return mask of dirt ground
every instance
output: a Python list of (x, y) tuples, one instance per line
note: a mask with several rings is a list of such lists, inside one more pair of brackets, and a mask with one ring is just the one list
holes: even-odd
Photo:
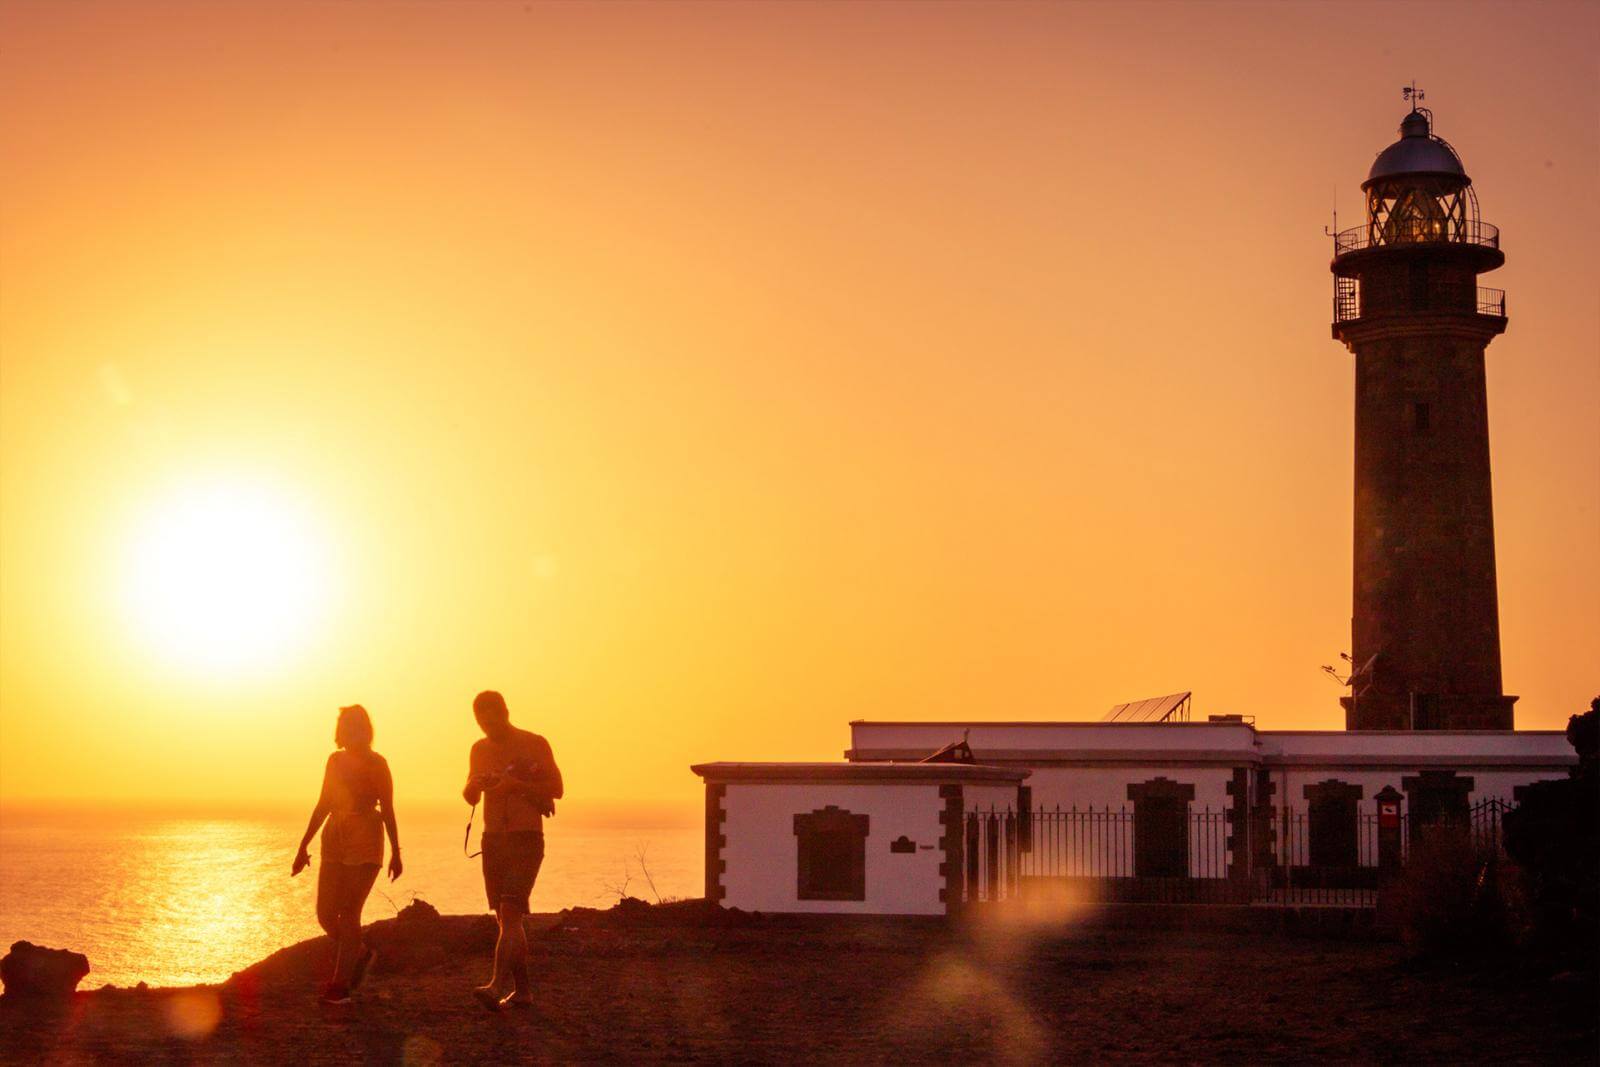
[(1118, 1060), (1205, 1062), (1596, 1062), (1594, 991), (1489, 967), (1420, 966), (1390, 943), (1289, 936), (1248, 923), (1200, 924), (1162, 914), (1056, 917), (1049, 921), (995, 920), (952, 927), (938, 921), (813, 921), (710, 912), (697, 904), (672, 910), (638, 908), (537, 918), (531, 942), (544, 993), (537, 1009), (488, 1014), (466, 992), (488, 971), (494, 924), (486, 917), (430, 917), (374, 924), (368, 936), (380, 949), (380, 964), (353, 1006), (328, 1010), (315, 1002), (315, 977), (325, 960), (325, 943), (294, 945), (220, 987), (191, 990), (107, 990), (81, 994), (59, 1012), (0, 998), (0, 1054), (6, 1062), (335, 1062), (416, 1063), (716, 1061), (721, 1062), (1072, 1062)]

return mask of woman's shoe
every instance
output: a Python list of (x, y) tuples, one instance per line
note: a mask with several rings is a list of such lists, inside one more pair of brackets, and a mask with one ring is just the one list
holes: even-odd
[(323, 989), (319, 999), (325, 1004), (334, 1005), (342, 1005), (351, 1003), (350, 991), (346, 986), (330, 982)]

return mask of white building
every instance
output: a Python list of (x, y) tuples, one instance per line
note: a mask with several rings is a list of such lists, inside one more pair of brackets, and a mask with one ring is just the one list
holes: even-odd
[(1267, 731), (1230, 716), (1217, 721), (999, 722), (854, 722), (844, 763), (712, 763), (693, 768), (707, 782), (707, 896), (730, 906), (763, 911), (934, 914), (1052, 884), (1089, 899), (1194, 902), (1286, 902), (1373, 903), (1384, 866), (1397, 865), (1418, 836), (1456, 826), (1479, 844), (1493, 844), (1520, 785), (1565, 776), (1577, 760), (1562, 732), (1545, 731)]
[[(943, 915), (960, 901), (966, 877), (964, 835), (968, 826), (1018, 811), (1020, 783), (1029, 775), (1026, 768), (943, 763), (711, 763), (692, 767), (706, 782), (706, 897), (726, 906), (755, 911)], [(986, 839), (990, 854), (974, 849), (972, 859), (996, 870), (1015, 863), (1016, 842), (997, 832)]]

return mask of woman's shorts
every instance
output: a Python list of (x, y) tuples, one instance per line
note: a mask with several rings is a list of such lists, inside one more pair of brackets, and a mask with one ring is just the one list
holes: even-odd
[(485, 831), (482, 836), (482, 868), (487, 901), (491, 910), (497, 910), (503, 902), (509, 902), (527, 913), (533, 887), (544, 857), (544, 836), (541, 830)]

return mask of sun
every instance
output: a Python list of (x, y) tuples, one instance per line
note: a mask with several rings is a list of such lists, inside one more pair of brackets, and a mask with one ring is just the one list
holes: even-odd
[(153, 503), (141, 517), (128, 544), (127, 605), (134, 625), (150, 648), (167, 659), (197, 668), (228, 670), (277, 664), (313, 640), (322, 626), (328, 598), (327, 547), (300, 501), (267, 486), (238, 483), (186, 486)]

